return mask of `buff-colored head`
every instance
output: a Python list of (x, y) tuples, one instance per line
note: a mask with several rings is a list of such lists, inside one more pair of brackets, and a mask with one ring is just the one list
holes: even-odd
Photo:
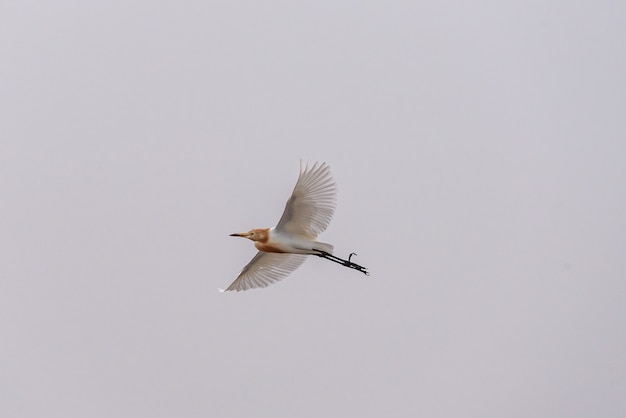
[(269, 238), (269, 228), (263, 229), (253, 229), (247, 232), (243, 233), (235, 233), (229, 235), (231, 236), (244, 237), (256, 242), (267, 242)]

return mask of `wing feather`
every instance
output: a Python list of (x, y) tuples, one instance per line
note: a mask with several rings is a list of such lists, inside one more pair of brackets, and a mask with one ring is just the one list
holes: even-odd
[(300, 266), (306, 260), (306, 255), (298, 254), (274, 253), (258, 252), (253, 258), (242, 270), (236, 279), (225, 291), (240, 291), (255, 288), (266, 287), (276, 282), (281, 280)]
[(284, 231), (293, 234), (309, 236), (315, 238), (328, 227), (336, 207), (336, 187), (328, 165), (324, 163), (315, 163), (310, 169), (308, 165), (303, 170), (301, 161), (300, 175), (292, 194), (286, 204), (284, 212), (275, 229), (280, 232)]

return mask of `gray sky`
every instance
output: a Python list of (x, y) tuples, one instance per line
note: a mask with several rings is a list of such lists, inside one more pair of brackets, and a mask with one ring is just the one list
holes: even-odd
[[(464, 417), (624, 417), (626, 408), (626, 10), (622, 1), (553, 2), (220, 2), (183, 0), (178, 2), (4, 2), (0, 7), (0, 320), (0, 416), (7, 417)], [(338, 210), (321, 240), (333, 243), (339, 256), (357, 251), (356, 261), (373, 271), (370, 277), (315, 257), (283, 281), (266, 289), (234, 294), (219, 294), (256, 252), (250, 242), (229, 237), (230, 233), (275, 225), (296, 182), (300, 158), (330, 163), (339, 188)]]

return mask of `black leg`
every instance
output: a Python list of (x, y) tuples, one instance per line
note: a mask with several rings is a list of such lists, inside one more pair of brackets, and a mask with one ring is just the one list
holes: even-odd
[(370, 274), (365, 267), (359, 265), (351, 261), (351, 257), (357, 254), (353, 253), (350, 254), (348, 260), (342, 259), (324, 251), (318, 250), (320, 254), (314, 254), (316, 255), (342, 265), (359, 271), (369, 276)]

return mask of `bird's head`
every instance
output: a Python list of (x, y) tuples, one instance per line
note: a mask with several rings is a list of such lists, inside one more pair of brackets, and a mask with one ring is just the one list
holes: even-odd
[(249, 231), (242, 233), (234, 233), (229, 235), (232, 236), (247, 238), (253, 241), (263, 241), (261, 242), (267, 241), (269, 237), (269, 233), (268, 229), (253, 229)]

